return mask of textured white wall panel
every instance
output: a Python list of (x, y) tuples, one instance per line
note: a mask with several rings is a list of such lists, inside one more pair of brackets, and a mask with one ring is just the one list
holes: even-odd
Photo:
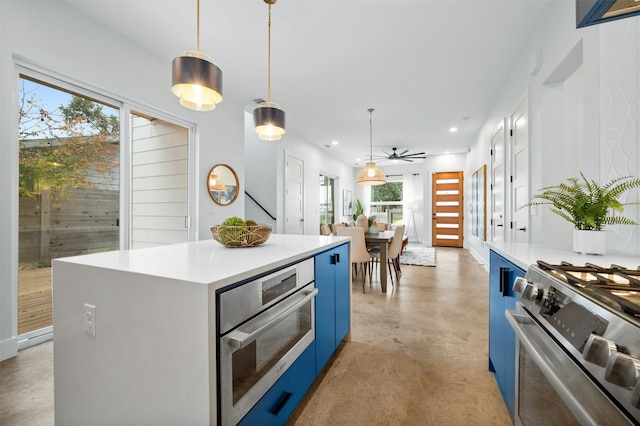
[[(632, 18), (604, 24), (600, 27), (600, 157), (600, 182), (607, 182), (617, 177), (630, 175), (639, 177), (639, 156), (638, 145), (640, 134), (638, 126), (640, 97), (638, 73), (639, 69), (640, 47), (638, 40), (640, 29), (640, 19)], [(609, 228), (608, 242), (610, 249), (635, 252), (639, 250), (639, 227), (615, 226)], [(627, 206), (624, 215), (640, 222), (637, 206)], [(624, 194), (624, 202), (638, 201), (638, 191), (634, 190)]]

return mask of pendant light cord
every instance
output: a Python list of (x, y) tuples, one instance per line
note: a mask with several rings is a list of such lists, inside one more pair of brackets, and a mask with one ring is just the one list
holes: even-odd
[(271, 87), (270, 83), (271, 79), (271, 23), (271, 4), (269, 4), (268, 7), (268, 102), (271, 103)]
[(375, 109), (371, 108), (368, 110), (370, 113), (370, 161), (371, 163), (373, 159), (372, 154), (372, 113), (374, 110)]
[(200, 0), (197, 0), (197, 41), (196, 50), (199, 58), (200, 56)]

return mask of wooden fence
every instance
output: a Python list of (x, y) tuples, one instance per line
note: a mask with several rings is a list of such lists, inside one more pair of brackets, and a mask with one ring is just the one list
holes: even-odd
[(116, 250), (119, 246), (119, 192), (110, 190), (73, 190), (68, 197), (55, 197), (45, 191), (35, 198), (20, 197), (19, 210), (19, 263), (38, 263), (49, 267), (51, 259), (105, 251)]

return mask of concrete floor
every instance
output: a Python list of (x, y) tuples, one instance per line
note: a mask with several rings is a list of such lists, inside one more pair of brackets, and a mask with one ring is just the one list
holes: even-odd
[[(503, 403), (493, 375), (488, 369), (488, 274), (464, 249), (436, 248), (436, 268), (403, 265), (400, 284), (389, 288), (387, 294), (382, 294), (374, 276), (373, 286), (363, 295), (360, 281), (353, 283), (352, 342), (343, 343), (290, 420), (290, 425), (511, 425), (511, 420)], [(18, 357), (0, 363), (0, 425), (53, 425), (53, 388), (52, 341), (19, 352)]]

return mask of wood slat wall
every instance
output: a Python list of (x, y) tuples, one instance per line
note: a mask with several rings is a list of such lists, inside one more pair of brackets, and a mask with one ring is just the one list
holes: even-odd
[(150, 247), (157, 245), (184, 242), (188, 239), (186, 220), (188, 213), (188, 134), (187, 129), (159, 120), (153, 120), (143, 117), (135, 117), (132, 122), (132, 185), (131, 206), (132, 210), (130, 240), (130, 248)]
[(21, 197), (19, 201), (19, 263), (36, 262), (48, 266), (51, 259), (69, 256), (117, 249), (119, 245), (119, 229), (118, 225), (119, 211), (119, 196), (118, 191), (105, 190), (72, 190), (69, 197), (57, 199), (51, 205), (48, 217), (48, 241), (49, 258), (41, 258), (41, 242), (42, 217), (41, 197), (31, 198)]

